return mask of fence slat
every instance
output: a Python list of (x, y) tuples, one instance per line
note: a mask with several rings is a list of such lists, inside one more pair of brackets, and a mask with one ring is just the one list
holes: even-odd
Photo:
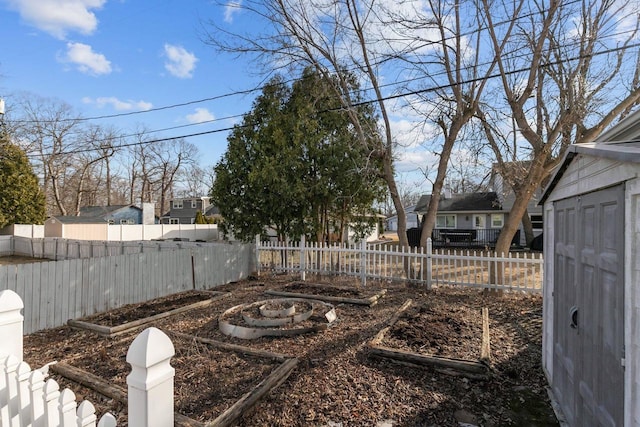
[[(335, 244), (327, 245), (307, 241), (303, 245), (290, 242), (258, 242), (256, 246), (259, 269), (277, 272), (298, 273), (302, 276), (306, 273), (315, 273), (323, 275), (340, 274), (357, 276), (363, 284), (369, 279), (406, 280), (423, 284), (428, 287), (445, 285), (512, 290), (540, 293), (542, 289), (543, 257), (522, 255), (479, 253), (466, 250), (459, 252), (448, 250), (434, 251), (429, 238), (426, 248), (411, 250), (402, 247), (378, 244), (356, 246), (349, 244)], [(300, 262), (295, 264), (293, 250), (297, 254), (309, 254)], [(497, 278), (501, 278), (502, 283), (498, 283)]]

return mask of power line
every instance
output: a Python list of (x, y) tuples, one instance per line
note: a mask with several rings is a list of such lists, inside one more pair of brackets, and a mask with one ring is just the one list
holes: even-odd
[[(492, 79), (499, 78), (503, 75), (499, 72), (488, 76), (469, 79), (458, 83), (441, 85), (387, 96), (374, 100), (369, 100), (355, 103), (347, 107), (341, 107), (319, 111), (318, 110), (317, 114), (346, 110), (347, 108), (363, 106), (376, 103), (382, 101), (386, 101), (440, 90), (463, 84), (467, 84), (481, 81), (485, 79)], [(236, 126), (202, 132), (136, 142), (134, 143), (120, 144), (112, 148), (116, 149), (162, 142), (223, 132), (230, 131), (237, 127), (244, 127), (249, 125), (236, 125)], [(580, 55), (576, 57), (558, 60), (541, 65), (541, 69), (564, 63), (602, 55), (633, 48), (640, 47), (640, 42), (635, 44), (613, 48), (587, 55)], [(76, 154), (86, 152), (96, 151), (101, 148), (92, 147), (90, 148), (67, 151), (55, 154)], [(529, 71), (531, 68), (524, 67), (519, 69), (509, 71), (504, 74), (508, 75), (518, 74)], [(37, 155), (28, 155), (31, 157), (41, 157)]]
[[(70, 121), (82, 122), (130, 116), (161, 111), (208, 102), (235, 96), (250, 94), (264, 89), (264, 84), (250, 89), (240, 90), (210, 97), (157, 107), (149, 109), (118, 113), (94, 116), (63, 119), (54, 120), (61, 122)], [(426, 40), (422, 47), (438, 45), (445, 41), (451, 40), (459, 36), (464, 37), (479, 33), (489, 28), (481, 26), (468, 32), (434, 41)], [(511, 23), (514, 19), (519, 20), (529, 18), (541, 14), (541, 12), (533, 12), (510, 19), (506, 19), (493, 24), (494, 28)], [(430, 77), (426, 76), (379, 86), (382, 88), (402, 83), (406, 83)], [(379, 66), (393, 59), (398, 59), (395, 55), (373, 63), (372, 66)], [(12, 120), (11, 123), (52, 122), (45, 120)], [(565, 6), (580, 2), (582, 0), (572, 0), (564, 4)], [(361, 90), (366, 92), (375, 88), (368, 88)], [(292, 79), (285, 82), (286, 84), (296, 81)], [(353, 71), (358, 68), (354, 68), (346, 71)]]

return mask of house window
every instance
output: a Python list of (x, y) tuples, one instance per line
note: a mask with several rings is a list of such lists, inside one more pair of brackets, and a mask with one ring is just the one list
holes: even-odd
[(197, 201), (195, 200), (191, 200), (191, 208), (193, 209), (197, 208)]
[(456, 228), (456, 216), (454, 215), (437, 215), (436, 220), (436, 228)]
[(173, 200), (173, 209), (182, 209), (183, 207), (183, 201), (181, 200)]
[(169, 220), (169, 224), (179, 224), (179, 218), (170, 218)]
[(531, 221), (533, 230), (534, 229), (543, 229), (543, 216), (541, 215), (531, 215)]
[(502, 228), (504, 225), (504, 215), (502, 214), (491, 214), (491, 227), (494, 228)]

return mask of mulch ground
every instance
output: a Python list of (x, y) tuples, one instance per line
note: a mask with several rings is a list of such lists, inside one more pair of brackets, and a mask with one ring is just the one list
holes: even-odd
[[(211, 305), (156, 321), (151, 325), (160, 328), (172, 338), (177, 353), (171, 364), (176, 368), (175, 387), (176, 412), (201, 421), (213, 419), (256, 385), (279, 365), (277, 361), (215, 349), (173, 333), (182, 333), (297, 357), (301, 361), (286, 381), (270, 393), (238, 422), (242, 426), (457, 426), (461, 422), (485, 426), (538, 426), (557, 425), (546, 392), (546, 383), (541, 366), (542, 298), (538, 295), (507, 293), (500, 295), (486, 293), (481, 290), (443, 288), (431, 290), (398, 283), (370, 282), (361, 290), (353, 278), (308, 278), (309, 285), (287, 276), (262, 277), (212, 289), (232, 292), (231, 296), (214, 301)], [(385, 288), (387, 294), (371, 307), (334, 303), (337, 319), (325, 330), (309, 334), (284, 337), (266, 337), (250, 340), (228, 337), (218, 330), (218, 316), (230, 307), (272, 298), (263, 293), (269, 289), (310, 294), (321, 292), (352, 298), (365, 298)], [(113, 338), (100, 337), (91, 332), (62, 327), (25, 336), (25, 360), (35, 368), (55, 360), (84, 369), (124, 388), (130, 367), (125, 360), (128, 345), (145, 326)], [(416, 367), (370, 356), (368, 344), (409, 297), (414, 302), (385, 335), (382, 345), (418, 353), (478, 361), (482, 339), (481, 307), (489, 308), (491, 347), (491, 374), (488, 379), (470, 379), (427, 366)], [(132, 306), (110, 312), (105, 318), (127, 322), (141, 317), (142, 307), (154, 307), (154, 312), (144, 309), (145, 317), (175, 308), (185, 302), (177, 296), (157, 302), (141, 304), (139, 312)], [(55, 379), (95, 403), (99, 413), (110, 411), (119, 417), (119, 425), (126, 425), (126, 407), (54, 375)], [(336, 286), (332, 290), (314, 283)]]

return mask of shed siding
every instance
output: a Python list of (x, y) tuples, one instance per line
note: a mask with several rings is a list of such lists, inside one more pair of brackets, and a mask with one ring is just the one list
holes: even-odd
[(558, 200), (593, 191), (597, 189), (611, 186), (635, 178), (638, 173), (638, 164), (625, 163), (602, 158), (595, 158), (590, 156), (578, 155), (569, 166), (560, 179), (548, 201)]
[(640, 220), (640, 179), (634, 179), (626, 183), (626, 215), (625, 228), (628, 234), (626, 239), (625, 258), (626, 269), (625, 274), (626, 291), (627, 296), (625, 310), (627, 314), (625, 328), (627, 336), (625, 337), (626, 347), (626, 355), (625, 405), (626, 409), (625, 426), (640, 426)]
[(579, 153), (564, 172), (545, 202), (545, 230), (544, 249), (549, 261), (545, 263), (544, 296), (543, 368), (550, 383), (554, 381), (553, 361), (554, 287), (553, 279), (555, 272), (553, 260), (554, 225), (553, 220), (555, 215), (553, 205), (555, 201), (590, 192), (624, 182), (626, 187), (625, 196), (625, 314), (625, 404), (624, 426), (640, 426), (640, 202), (640, 184), (638, 164), (618, 161)]

